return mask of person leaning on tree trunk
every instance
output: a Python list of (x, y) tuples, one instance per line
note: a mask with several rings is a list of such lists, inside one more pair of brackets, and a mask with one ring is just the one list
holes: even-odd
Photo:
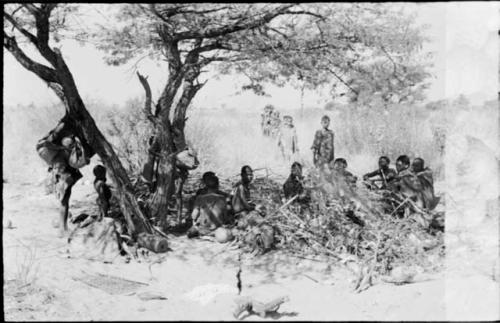
[(334, 132), (328, 128), (330, 124), (330, 118), (326, 115), (321, 118), (321, 123), (322, 129), (316, 131), (313, 143), (311, 149), (313, 152), (313, 159), (314, 165), (318, 168), (322, 169), (325, 165), (329, 165), (334, 159)]
[(77, 181), (84, 176), (78, 169), (89, 163), (90, 158), (94, 153), (91, 147), (81, 138), (75, 137), (75, 126), (67, 115), (61, 119), (56, 127), (37, 143), (36, 149), (40, 157), (46, 161), (49, 165), (49, 170), (53, 175), (56, 196), (60, 203), (60, 231), (59, 236), (63, 237), (68, 231), (69, 204), (72, 188)]

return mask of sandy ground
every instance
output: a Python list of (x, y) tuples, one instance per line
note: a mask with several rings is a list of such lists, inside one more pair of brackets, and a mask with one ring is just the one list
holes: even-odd
[[(72, 257), (67, 253), (68, 247), (65, 241), (56, 237), (57, 230), (50, 224), (57, 213), (55, 197), (44, 195), (42, 186), (6, 183), (3, 188), (4, 218), (12, 221), (13, 229), (3, 229), (4, 273), (4, 311), (6, 320), (233, 320), (232, 312), (238, 295), (236, 274), (239, 267), (238, 252), (215, 242), (172, 237), (170, 243), (172, 249), (161, 263), (152, 264), (134, 261), (127, 264), (121, 256), (111, 263)], [(257, 258), (244, 255), (241, 261), (242, 296), (252, 296), (263, 302), (285, 294), (291, 299), (280, 308), (279, 314), (265, 318), (272, 320), (446, 320), (448, 304), (458, 297), (470, 308), (480, 307), (480, 319), (498, 319), (497, 304), (492, 304), (489, 299), (480, 297), (481, 293), (498, 293), (498, 285), (486, 275), (475, 276), (470, 280), (447, 281), (445, 273), (434, 275), (430, 281), (398, 286), (380, 283), (359, 294), (352, 292), (353, 273), (346, 267), (334, 262), (301, 259), (275, 251)], [(113, 295), (77, 280), (85, 274), (104, 274), (144, 283), (139, 289), (125, 294)], [(77, 184), (72, 201), (72, 213), (77, 214), (95, 200), (92, 186)], [(160, 293), (167, 299), (143, 301), (137, 296), (146, 291)], [(471, 284), (482, 292), (470, 295)], [(458, 296), (446, 295), (448, 285)], [(264, 320), (257, 316), (248, 316), (246, 320)]]

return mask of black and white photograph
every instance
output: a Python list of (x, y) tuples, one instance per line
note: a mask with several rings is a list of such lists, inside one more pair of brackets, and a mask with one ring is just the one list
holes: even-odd
[(2, 189), (3, 311), (5, 321), (499, 321), (500, 311), (500, 2), (415, 2), (83, 3), (73, 2), (49, 3), (9, 2), (3, 4), (3, 93)]

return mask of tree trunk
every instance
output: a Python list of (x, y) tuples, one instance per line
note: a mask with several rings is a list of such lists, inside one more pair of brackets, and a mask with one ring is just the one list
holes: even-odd
[(65, 106), (67, 114), (75, 125), (76, 135), (85, 140), (95, 153), (97, 153), (108, 170), (109, 174), (116, 186), (121, 209), (127, 222), (128, 232), (134, 239), (138, 231), (144, 231), (151, 232), (151, 227), (141, 210), (135, 198), (133, 189), (127, 174), (114, 150), (97, 127), (94, 120), (86, 108), (80, 96), (72, 75), (61, 54), (57, 49), (52, 50), (48, 45), (48, 15), (41, 12), (37, 17), (37, 27), (39, 35), (35, 42), (41, 55), (51, 63), (53, 69), (35, 62), (22, 51), (13, 37), (5, 37), (4, 42), (4, 47), (11, 52), (18, 62), (24, 67), (35, 74), (48, 84), (48, 85), (62, 101)]
[(300, 102), (301, 102), (300, 113), (300, 117), (303, 118), (304, 116), (304, 97), (305, 87), (305, 83), (304, 81), (301, 87)]
[(120, 203), (120, 207), (127, 221), (128, 233), (133, 236), (138, 233), (145, 231), (151, 233), (151, 228), (141, 211), (134, 194), (134, 191), (126, 172), (118, 157), (109, 143), (97, 127), (92, 117), (86, 109), (81, 99), (73, 95), (67, 95), (67, 108), (69, 117), (76, 123), (78, 135), (86, 140), (87, 142), (94, 150), (98, 154), (108, 171), (110, 176), (115, 184)]
[(168, 206), (174, 191), (175, 152), (175, 148), (173, 142), (173, 138), (172, 129), (168, 123), (166, 124), (157, 124), (157, 135), (155, 138), (157, 146), (161, 147), (160, 155), (157, 161), (158, 164), (156, 174), (156, 190), (154, 191), (149, 204), (149, 208), (151, 216), (159, 220), (160, 226), (165, 230), (167, 225), (168, 211)]
[[(173, 121), (171, 124), (169, 119), (162, 118), (161, 124), (157, 128), (157, 139), (162, 151), (162, 156), (158, 159), (157, 182), (156, 189), (150, 201), (150, 211), (152, 216), (160, 220), (160, 226), (165, 230), (168, 223), (168, 207), (173, 195), (176, 191), (175, 182), (176, 175), (175, 154), (187, 147), (185, 135), (185, 125), (187, 109), (197, 91), (204, 85), (200, 84), (194, 85), (191, 81), (185, 83), (181, 97), (178, 102), (174, 111)], [(172, 99), (165, 98), (164, 102), (173, 103)], [(167, 111), (171, 109), (164, 109), (162, 106), (161, 111)], [(181, 207), (179, 200), (177, 207)], [(175, 96), (175, 93), (170, 94)]]

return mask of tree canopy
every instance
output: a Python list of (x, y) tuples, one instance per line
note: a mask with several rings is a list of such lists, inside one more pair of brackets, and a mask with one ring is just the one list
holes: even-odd
[(99, 40), (99, 47), (106, 52), (106, 61), (111, 64), (122, 64), (130, 60), (147, 56), (157, 59), (165, 59), (169, 64), (170, 73), (183, 67), (189, 71), (196, 81), (209, 64), (220, 73), (239, 73), (247, 76), (250, 82), (246, 87), (262, 93), (263, 83), (270, 82), (280, 85), (288, 83), (314, 88), (320, 85), (331, 86), (333, 95), (348, 95), (352, 101), (366, 101), (378, 97), (384, 101), (404, 102), (419, 99), (427, 85), (425, 81), (428, 76), (429, 55), (422, 52), (422, 45), (426, 40), (423, 34), (423, 27), (416, 24), (415, 17), (393, 6), (369, 4), (332, 4), (328, 3), (312, 4), (215, 4), (198, 3), (194, 4), (125, 4), (116, 10), (117, 23), (94, 34)]

